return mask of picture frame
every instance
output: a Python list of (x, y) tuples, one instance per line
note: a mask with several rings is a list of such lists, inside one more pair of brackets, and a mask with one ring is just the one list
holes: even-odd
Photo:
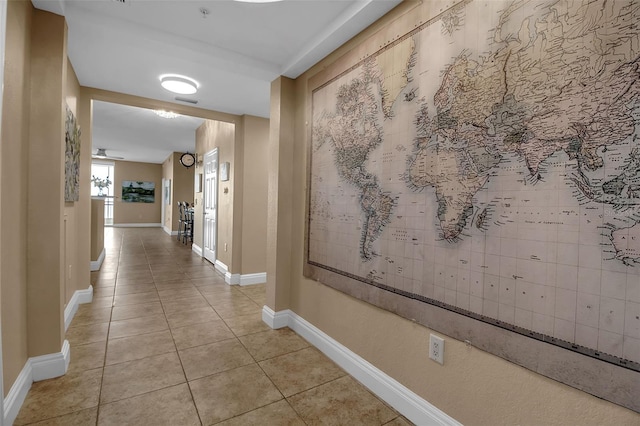
[(230, 167), (230, 163), (228, 162), (224, 162), (220, 163), (220, 180), (224, 182), (229, 180)]

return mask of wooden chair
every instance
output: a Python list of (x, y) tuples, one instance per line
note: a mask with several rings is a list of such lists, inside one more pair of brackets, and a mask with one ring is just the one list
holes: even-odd
[(183, 243), (186, 244), (193, 241), (193, 208), (189, 208), (189, 203), (183, 202), (184, 220), (184, 225), (182, 237), (183, 239)]
[(178, 229), (177, 240), (180, 241), (184, 231), (184, 211), (183, 202), (177, 202), (178, 208)]

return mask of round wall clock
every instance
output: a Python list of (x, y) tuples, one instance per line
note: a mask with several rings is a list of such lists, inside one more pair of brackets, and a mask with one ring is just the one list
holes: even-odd
[(190, 153), (184, 153), (180, 158), (180, 162), (183, 166), (188, 168), (193, 166), (194, 165), (196, 160), (195, 159), (194, 155)]

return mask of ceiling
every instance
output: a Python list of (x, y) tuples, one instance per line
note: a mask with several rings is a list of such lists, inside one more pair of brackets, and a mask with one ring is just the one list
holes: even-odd
[[(174, 99), (179, 96), (195, 101), (200, 108), (240, 115), (269, 116), (270, 83), (280, 75), (295, 78), (397, 5), (402, 0), (290, 0), (260, 4), (221, 0), (31, 0), (35, 7), (65, 16), (68, 27), (68, 54), (81, 85), (174, 103), (192, 105)], [(106, 148), (108, 154), (121, 156), (130, 161), (163, 162), (169, 152), (193, 150), (195, 144), (193, 130), (199, 125), (196, 121), (183, 119), (168, 120), (167, 126), (176, 125), (176, 129), (168, 132), (149, 111), (133, 112), (135, 108), (105, 103), (95, 103), (93, 149)], [(196, 80), (200, 86), (196, 95), (175, 95), (160, 86), (159, 76), (166, 73), (186, 75)], [(179, 142), (191, 138), (189, 148)]]

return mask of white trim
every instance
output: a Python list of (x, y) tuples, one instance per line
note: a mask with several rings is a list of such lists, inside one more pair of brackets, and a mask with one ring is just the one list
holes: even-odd
[(460, 426), (460, 423), (392, 378), (370, 363), (292, 311), (286, 310), (275, 312), (267, 306), (263, 306), (263, 321), (273, 328), (280, 328), (287, 326), (313, 345), (335, 362), (357, 380), (412, 422), (418, 425), (443, 425)]
[(228, 271), (225, 275), (225, 282), (230, 285), (238, 285), (240, 284), (241, 276), (240, 274), (232, 274)]
[(192, 244), (192, 251), (194, 252), (201, 257), (203, 257), (203, 253), (202, 248), (195, 244)]
[(68, 340), (64, 340), (61, 352), (34, 357), (30, 358), (32, 370), (32, 378), (34, 382), (40, 381), (62, 376), (67, 372), (70, 359), (70, 346)]
[(214, 264), (214, 265), (216, 269), (217, 270), (223, 274), (225, 274), (225, 276), (228, 272), (228, 267), (222, 262), (218, 259), (217, 258)]
[(15, 420), (30, 389), (33, 382), (32, 377), (32, 367), (29, 359), (28, 360), (11, 387), (9, 392), (4, 400), (4, 424), (8, 425), (12, 425)]
[(67, 305), (64, 312), (65, 331), (67, 330), (70, 324), (78, 309), (78, 304), (92, 303), (93, 291), (93, 287), (90, 285), (87, 289), (75, 291)]
[(265, 305), (262, 311), (262, 319), (270, 328), (274, 329), (278, 329), (286, 327), (289, 325), (289, 317), (290, 310), (280, 311), (276, 313), (269, 307)]
[(103, 246), (101, 253), (96, 261), (91, 261), (90, 264), (90, 271), (99, 271), (104, 260), (105, 256), (105, 250)]
[(145, 227), (143, 228), (150, 227), (162, 227), (162, 223), (117, 223), (110, 226), (117, 228), (128, 228)]
[(261, 273), (245, 274), (240, 276), (239, 284), (242, 286), (254, 285), (257, 284), (266, 283), (267, 279), (266, 272)]
[(67, 372), (70, 360), (70, 347), (69, 343), (66, 339), (63, 344), (60, 352), (29, 358), (12, 386), (3, 403), (4, 413), (4, 424), (11, 425), (15, 420), (34, 381), (40, 381), (62, 376)]
[(230, 285), (236, 285), (240, 283), (240, 274), (231, 274), (228, 269), (227, 265), (222, 262), (217, 258), (214, 264), (216, 269), (223, 274), (225, 278), (225, 282)]

